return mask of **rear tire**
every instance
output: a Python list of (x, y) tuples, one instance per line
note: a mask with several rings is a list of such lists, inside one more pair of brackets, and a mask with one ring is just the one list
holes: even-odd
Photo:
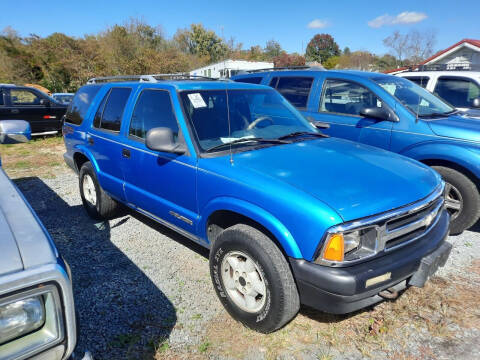
[(445, 195), (446, 207), (452, 217), (451, 222), (450, 231), (452, 235), (458, 235), (475, 224), (478, 220), (480, 216), (480, 195), (477, 187), (471, 179), (464, 174), (451, 168), (440, 166), (431, 167), (438, 172), (446, 182), (446, 190)]
[(300, 306), (299, 294), (289, 266), (283, 254), (270, 238), (260, 231), (250, 226), (243, 224), (237, 224), (223, 231), (213, 243), (210, 253), (210, 270), (213, 283), (218, 296), (223, 305), (232, 317), (246, 326), (261, 333), (270, 333), (280, 328), (293, 319), (299, 310)]
[(91, 163), (87, 160), (82, 166), (79, 173), (79, 185), (82, 202), (89, 216), (95, 219), (100, 220), (108, 219), (114, 216), (118, 208), (118, 202), (105, 193), (99, 184), (95, 172)]

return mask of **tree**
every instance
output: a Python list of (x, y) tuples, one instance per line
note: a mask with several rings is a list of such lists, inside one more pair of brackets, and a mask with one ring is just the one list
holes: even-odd
[(333, 56), (329, 58), (323, 63), (323, 66), (327, 69), (331, 69), (335, 68), (338, 64), (339, 62), (340, 56)]
[(264, 49), (264, 53), (268, 59), (272, 59), (280, 55), (283, 51), (280, 44), (276, 41), (272, 39), (268, 41), (267, 41), (266, 45)]
[(189, 29), (178, 30), (174, 38), (179, 45), (181, 50), (197, 56), (208, 57), (210, 62), (217, 61), (221, 59), (228, 51), (228, 47), (226, 43), (211, 30), (206, 30), (202, 24), (192, 24)]
[(281, 54), (273, 59), (274, 65), (274, 67), (283, 67), (300, 66), (304, 66), (305, 64), (305, 59), (304, 57), (300, 55), (295, 53), (293, 54), (287, 54), (286, 52), (282, 52)]
[(409, 60), (412, 64), (417, 64), (429, 57), (433, 54), (433, 48), (435, 44), (436, 40), (436, 35), (434, 31), (425, 31), (421, 33), (416, 30), (411, 30), (408, 35), (408, 45), (407, 52)]
[(333, 56), (339, 56), (340, 52), (338, 44), (334, 40), (332, 36), (328, 34), (317, 34), (312, 38), (308, 44), (306, 49), (306, 53), (305, 57), (307, 61), (314, 61), (318, 62), (323, 63)]
[(412, 30), (408, 33), (402, 34), (398, 31), (394, 31), (391, 35), (383, 40), (384, 45), (389, 48), (397, 60), (396, 66), (411, 64), (417, 64), (432, 54), (434, 45), (436, 40), (436, 35), (433, 31), (419, 32), (415, 30)]
[(345, 47), (343, 51), (343, 55), (348, 56), (351, 54), (351, 49), (350, 51), (349, 47)]
[(338, 63), (338, 68), (346, 68), (366, 71), (370, 71), (375, 70), (376, 59), (375, 55), (367, 51), (357, 51), (350, 53), (350, 55), (343, 55), (339, 58)]

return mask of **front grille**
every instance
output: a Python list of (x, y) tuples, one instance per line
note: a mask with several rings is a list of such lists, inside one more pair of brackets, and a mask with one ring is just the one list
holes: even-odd
[(390, 250), (419, 238), (429, 230), (436, 222), (441, 213), (441, 210), (443, 206), (443, 198), (439, 197), (428, 204), (418, 209), (413, 210), (405, 214), (396, 217), (386, 222), (382, 236), (385, 246), (385, 250)]

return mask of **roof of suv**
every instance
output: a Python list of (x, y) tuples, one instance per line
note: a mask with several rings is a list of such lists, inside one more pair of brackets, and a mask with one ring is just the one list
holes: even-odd
[(132, 81), (113, 82), (90, 84), (93, 85), (98, 85), (115, 86), (122, 85), (135, 86), (142, 85), (154, 88), (155, 87), (161, 87), (170, 86), (177, 90), (207, 90), (230, 89), (257, 89), (262, 88), (267, 89), (271, 89), (270, 87), (262, 85), (235, 82), (231, 81), (210, 81), (188, 80), (167, 80), (165, 81), (160, 81), (155, 83)]
[(324, 73), (326, 72), (330, 75), (342, 75), (347, 74), (351, 75), (365, 78), (380, 77), (389, 77), (393, 75), (391, 75), (380, 73), (346, 69), (344, 70), (276, 70), (260, 72), (255, 72), (243, 74), (240, 74), (232, 78), (234, 79), (246, 77), (254, 77), (259, 75), (272, 74), (288, 74), (289, 76), (294, 75), (311, 75), (317, 73)]

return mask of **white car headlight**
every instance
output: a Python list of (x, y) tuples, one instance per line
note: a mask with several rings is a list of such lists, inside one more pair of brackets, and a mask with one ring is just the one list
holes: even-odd
[(44, 325), (45, 321), (45, 309), (42, 297), (38, 296), (16, 301), (0, 306), (0, 345), (13, 339), (38, 329)]

